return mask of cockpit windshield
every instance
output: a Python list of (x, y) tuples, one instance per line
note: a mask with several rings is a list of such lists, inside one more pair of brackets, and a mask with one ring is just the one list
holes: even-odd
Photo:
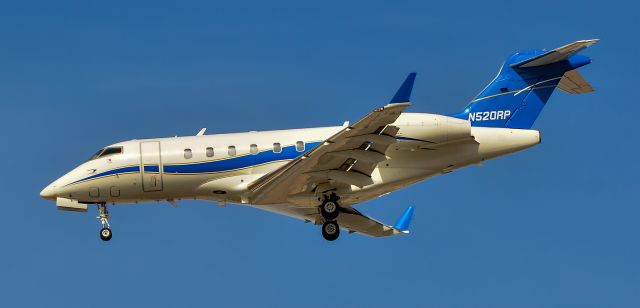
[(98, 151), (87, 160), (89, 161), (103, 157), (122, 153), (123, 148), (121, 147), (107, 147), (103, 149), (101, 149)]

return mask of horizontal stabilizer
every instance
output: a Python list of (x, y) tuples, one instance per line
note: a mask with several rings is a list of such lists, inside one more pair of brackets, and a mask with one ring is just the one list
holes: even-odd
[(598, 42), (598, 39), (592, 39), (588, 40), (580, 40), (563, 46), (526, 60), (511, 65), (512, 67), (521, 68), (526, 68), (540, 66), (555, 63), (560, 61), (567, 60), (571, 56), (592, 45)]
[(585, 80), (577, 70), (572, 70), (565, 73), (558, 84), (558, 88), (570, 94), (580, 94), (593, 92), (594, 90), (590, 84)]

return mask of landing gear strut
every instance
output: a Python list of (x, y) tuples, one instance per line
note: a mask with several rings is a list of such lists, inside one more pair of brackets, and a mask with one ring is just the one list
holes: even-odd
[(323, 199), (322, 204), (318, 207), (320, 208), (320, 212), (325, 221), (322, 227), (322, 234), (325, 239), (329, 241), (335, 241), (339, 236), (340, 231), (339, 226), (336, 220), (339, 215), (340, 211), (340, 207), (338, 201), (340, 199), (335, 193), (331, 193), (331, 195), (327, 196)]
[(99, 215), (100, 216), (96, 217), (101, 223), (102, 227), (100, 231), (100, 238), (104, 241), (109, 241), (112, 237), (112, 233), (108, 220), (109, 216), (109, 212), (108, 211), (105, 203), (100, 203), (102, 204), (98, 204), (98, 209)]

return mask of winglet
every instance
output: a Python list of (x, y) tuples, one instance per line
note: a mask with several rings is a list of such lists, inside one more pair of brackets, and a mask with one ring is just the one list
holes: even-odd
[(391, 99), (390, 103), (397, 103), (410, 102), (410, 98), (412, 91), (413, 85), (415, 80), (416, 74), (415, 72), (411, 72), (407, 77), (392, 99)]
[(403, 213), (397, 221), (394, 226), (394, 228), (404, 233), (409, 233), (409, 225), (413, 216), (414, 208), (413, 206), (409, 206)]

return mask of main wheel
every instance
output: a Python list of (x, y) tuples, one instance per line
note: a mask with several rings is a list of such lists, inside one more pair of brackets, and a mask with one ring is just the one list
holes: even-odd
[(110, 228), (102, 228), (100, 231), (100, 238), (104, 241), (109, 241), (112, 237), (112, 233)]
[(340, 231), (338, 224), (334, 221), (328, 221), (323, 224), (322, 229), (322, 234), (325, 240), (329, 241), (333, 241), (337, 239), (339, 237)]
[(325, 220), (334, 220), (338, 217), (339, 213), (339, 206), (337, 202), (337, 201), (330, 199), (332, 200), (327, 200), (323, 201), (322, 205), (320, 206), (321, 214)]

